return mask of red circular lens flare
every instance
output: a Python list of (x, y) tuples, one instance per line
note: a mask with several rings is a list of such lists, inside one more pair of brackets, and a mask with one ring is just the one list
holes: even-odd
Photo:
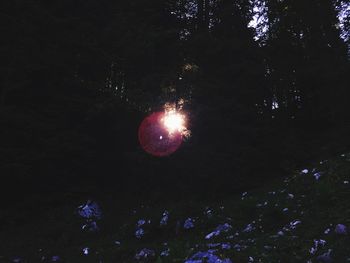
[(148, 153), (152, 155), (160, 157), (169, 155), (175, 152), (180, 146), (182, 142), (182, 135), (180, 131), (176, 131), (170, 132), (169, 131), (163, 121), (165, 114), (164, 112), (155, 112), (150, 115), (143, 120), (139, 128), (138, 135), (140, 144), (143, 149)]

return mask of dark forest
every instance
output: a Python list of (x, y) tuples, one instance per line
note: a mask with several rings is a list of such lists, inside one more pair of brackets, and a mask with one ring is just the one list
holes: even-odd
[[(350, 174), (350, 102), (350, 2), (346, 0), (142, 0), (117, 1), (97, 0), (72, 1), (13, 0), (0, 3), (0, 25), (1, 29), (0, 142), (1, 205), (0, 212), (0, 262), (157, 262), (214, 263), (269, 262), (348, 262), (350, 258), (346, 225), (350, 226), (350, 190), (347, 185)], [(162, 112), (169, 106), (186, 116), (186, 136), (180, 136), (179, 148), (163, 156), (149, 154), (140, 143), (140, 125), (145, 118), (155, 112)], [(286, 179), (289, 183), (286, 192), (288, 202), (293, 199), (296, 207), (304, 207), (303, 213), (293, 217), (271, 206), (261, 220), (256, 203), (263, 193), (282, 186)], [(291, 234), (299, 223), (291, 222), (281, 238), (265, 250), (267, 239), (293, 219), (301, 222), (302, 234)], [(223, 247), (209, 250), (201, 240), (214, 228), (214, 236)], [(236, 228), (244, 228), (240, 237), (253, 232), (256, 243), (244, 246), (235, 237)], [(315, 239), (326, 227), (330, 228), (329, 240)], [(231, 232), (233, 237), (227, 250), (221, 240)], [(298, 193), (309, 201), (301, 204), (296, 202)], [(215, 214), (207, 220), (203, 220), (203, 210)], [(159, 226), (159, 218), (170, 222)], [(165, 250), (155, 244), (167, 243)], [(257, 221), (267, 221), (259, 229)], [(250, 230), (243, 227), (252, 221)]]

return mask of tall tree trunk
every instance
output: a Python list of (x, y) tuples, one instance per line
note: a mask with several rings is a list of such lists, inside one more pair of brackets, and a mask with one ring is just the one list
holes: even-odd
[(208, 30), (209, 24), (209, 0), (197, 0), (198, 10), (197, 18), (198, 20), (198, 29), (201, 30)]
[(209, 4), (209, 0), (205, 0), (204, 5), (204, 25), (207, 30), (209, 27), (209, 13), (210, 9)]
[(204, 9), (204, 0), (197, 0), (198, 10), (197, 18), (198, 20), (198, 29), (200, 29), (200, 31), (203, 27), (203, 23)]

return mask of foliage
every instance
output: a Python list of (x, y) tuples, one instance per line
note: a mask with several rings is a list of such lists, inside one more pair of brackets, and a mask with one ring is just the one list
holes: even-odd
[[(80, 193), (68, 193), (61, 195), (51, 195), (49, 199), (33, 199), (32, 195), (28, 204), (22, 203), (20, 207), (8, 207), (2, 217), (4, 229), (1, 234), (3, 238), (0, 243), (3, 259), (19, 257), (30, 262), (44, 257), (49, 260), (53, 256), (59, 256), (62, 262), (94, 262), (98, 260), (104, 262), (135, 262), (135, 258), (141, 258), (136, 262), (184, 262), (188, 259), (205, 255), (210, 258), (230, 259), (234, 262), (308, 262), (322, 262), (319, 257), (329, 253), (334, 262), (345, 262), (349, 256), (349, 249), (346, 244), (349, 240), (349, 233), (339, 232), (339, 228), (349, 227), (349, 153), (309, 165), (305, 169), (293, 172), (278, 179), (267, 183), (251, 191), (233, 194), (222, 199), (216, 195), (210, 200), (196, 199), (192, 196), (175, 197), (178, 203), (163, 197), (138, 203), (121, 197), (117, 194), (103, 195), (98, 198), (101, 205), (102, 215), (98, 212), (97, 223), (100, 229), (95, 232), (86, 231), (82, 226), (87, 218), (81, 211), (89, 205), (96, 209), (96, 202), (86, 202)], [(140, 228), (144, 229), (142, 236), (137, 238), (134, 232)], [(37, 211), (29, 217), (25, 208)], [(143, 254), (149, 254), (149, 259), (141, 260)], [(191, 228), (185, 227), (191, 221)], [(89, 253), (84, 255), (85, 247)]]
[[(200, 180), (203, 190), (212, 185), (214, 175), (220, 174), (222, 181), (228, 179), (238, 188), (253, 181), (262, 180), (279, 174), (281, 170), (316, 157), (314, 152), (321, 154), (320, 141), (327, 139), (332, 142), (325, 148), (334, 151), (348, 147), (348, 121), (349, 117), (347, 79), (349, 64), (346, 46), (337, 27), (337, 8), (345, 3), (326, 1), (267, 1), (263, 4), (267, 31), (262, 44), (254, 40), (254, 30), (248, 27), (254, 8), (254, 1), (175, 0), (159, 1), (133, 0), (119, 3), (107, 1), (53, 1), (28, 0), (1, 3), (1, 25), (4, 32), (0, 49), (2, 57), (0, 66), (3, 74), (0, 96), (1, 136), (0, 171), (5, 181), (12, 181), (12, 187), (18, 187), (17, 182), (22, 181), (21, 187), (30, 189), (43, 188), (65, 189), (83, 184), (87, 187), (100, 183), (109, 185), (110, 180), (117, 183), (120, 190), (143, 189), (144, 184), (159, 190), (173, 182), (174, 189), (190, 188)], [(178, 102), (182, 100), (189, 116), (192, 136), (179, 153), (166, 160), (156, 160), (142, 153), (137, 143), (137, 128), (143, 116), (162, 107), (165, 102)], [(171, 170), (167, 179), (162, 178), (164, 169)], [(214, 182), (215, 189), (231, 187)], [(258, 170), (261, 175), (257, 180), (251, 180)], [(344, 31), (347, 20), (344, 14)]]

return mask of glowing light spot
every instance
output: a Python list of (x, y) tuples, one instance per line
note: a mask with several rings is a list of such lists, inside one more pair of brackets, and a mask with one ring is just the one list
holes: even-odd
[(139, 128), (138, 136), (141, 147), (147, 152), (155, 156), (166, 156), (173, 153), (181, 146), (183, 139), (190, 136), (190, 131), (186, 128), (187, 122), (186, 116), (182, 110), (184, 100), (180, 99), (177, 105), (174, 103), (166, 103), (164, 106), (164, 111), (160, 112), (156, 112), (151, 114), (143, 120)]
[(170, 133), (179, 132), (181, 133), (185, 128), (184, 123), (185, 125), (185, 117), (174, 110), (165, 113), (165, 115), (163, 119), (163, 123), (166, 128), (169, 132)]
[(143, 149), (148, 153), (152, 155), (160, 157), (169, 155), (175, 152), (179, 148), (182, 143), (183, 138), (180, 132), (176, 131), (171, 133), (164, 124), (163, 120), (165, 116), (165, 112), (155, 112), (150, 115), (144, 119), (140, 126), (138, 134), (140, 144)]

